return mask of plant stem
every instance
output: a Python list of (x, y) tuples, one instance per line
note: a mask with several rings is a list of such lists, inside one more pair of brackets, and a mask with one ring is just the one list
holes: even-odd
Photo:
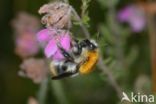
[[(103, 72), (104, 73), (107, 75), (110, 83), (114, 88), (116, 91), (119, 98), (122, 98), (122, 91), (120, 87), (117, 83), (114, 77), (113, 76), (113, 75), (109, 68), (103, 63), (104, 61), (102, 57), (100, 57), (98, 66), (100, 67), (100, 68)], [(72, 8), (72, 10), (77, 20), (78, 22), (79, 20), (80, 26), (82, 29), (86, 38), (90, 38), (90, 34), (88, 30), (83, 24), (80, 17), (77, 12), (76, 12), (74, 8)], [(64, 0), (66, 2), (69, 0)]]
[(66, 101), (66, 97), (63, 90), (62, 83), (59, 81), (51, 81), (51, 86), (53, 90), (52, 89), (52, 94), (53, 92), (56, 97), (58, 103), (61, 104), (69, 104), (67, 100)]
[[(90, 38), (90, 35), (88, 30), (83, 24), (83, 22), (82, 22), (80, 17), (73, 7), (71, 5), (71, 8), (76, 20), (79, 21), (80, 26), (82, 30), (83, 31), (85, 36), (87, 37), (85, 38)], [(63, 0), (64, 2), (69, 3), (69, 1), (67, 0)]]
[(156, 93), (156, 33), (155, 26), (156, 28), (155, 21), (155, 16), (152, 14), (147, 13), (148, 28), (149, 33), (150, 43), (151, 57), (151, 61), (152, 75), (152, 80), (153, 88), (153, 92)]
[(80, 17), (77, 12), (76, 12), (74, 8), (72, 8), (72, 10), (77, 21), (79, 21), (80, 25), (80, 27), (81, 27), (83, 31), (85, 36), (87, 37), (85, 38), (90, 38), (90, 36), (89, 32), (85, 26), (83, 24)]
[(46, 97), (48, 85), (48, 78), (45, 79), (45, 81), (44, 79), (40, 85), (39, 92), (38, 91), (38, 96), (39, 104), (45, 104)]
[[(108, 67), (103, 63), (104, 61), (102, 57), (100, 57), (98, 66), (99, 66), (102, 71), (106, 74), (107, 74), (109, 81), (111, 84), (115, 89), (117, 93), (119, 98), (122, 98), (122, 93), (121, 89), (115, 80), (115, 79), (112, 74), (112, 73)], [(87, 28), (82, 24), (80, 26), (83, 30), (85, 34), (85, 37), (88, 37), (86, 38), (90, 37), (89, 30), (88, 32)], [(81, 18), (79, 16), (75, 10), (73, 8), (73, 11), (75, 15), (76, 16), (78, 21), (81, 23), (82, 23)]]
[(116, 20), (116, 12), (114, 6), (113, 0), (109, 0), (108, 3), (108, 11), (109, 9), (108, 15), (110, 22), (109, 20), (110, 27), (115, 39), (114, 38), (115, 42), (114, 40), (115, 49), (116, 53), (115, 52), (118, 64), (118, 69), (123, 69), (127, 66), (124, 65), (126, 65), (124, 59), (124, 55), (122, 46), (123, 42), (121, 35), (120, 29), (117, 21)]
[(105, 65), (103, 60), (102, 57), (100, 57), (98, 65), (99, 67), (103, 72), (104, 73), (107, 75), (110, 83), (114, 88), (116, 91), (119, 98), (122, 98), (122, 91), (120, 87), (113, 76), (113, 75), (109, 68)]

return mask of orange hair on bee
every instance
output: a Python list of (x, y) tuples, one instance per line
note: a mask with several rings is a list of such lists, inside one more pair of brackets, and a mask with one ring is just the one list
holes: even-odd
[(97, 50), (93, 51), (88, 51), (87, 54), (87, 59), (81, 66), (79, 70), (80, 73), (83, 74), (87, 74), (94, 70), (94, 67), (97, 62), (99, 58), (99, 54)]

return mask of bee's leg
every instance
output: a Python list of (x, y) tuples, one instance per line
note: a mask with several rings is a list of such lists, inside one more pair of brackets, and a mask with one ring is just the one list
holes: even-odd
[(61, 51), (62, 55), (68, 60), (72, 60), (70, 61), (74, 60), (72, 56), (69, 54), (71, 53), (69, 53), (63, 48), (59, 45), (58, 46), (58, 47)]
[(97, 48), (97, 44), (94, 40), (90, 40), (86, 39), (80, 42), (80, 44), (81, 47), (88, 47), (89, 50), (93, 50)]
[(89, 40), (87, 39), (82, 40), (79, 44), (80, 46), (81, 47), (85, 47), (89, 42)]
[(82, 51), (82, 48), (80, 44), (79, 40), (78, 40), (74, 38), (72, 42), (71, 41), (72, 47), (72, 51), (74, 55), (80, 55)]

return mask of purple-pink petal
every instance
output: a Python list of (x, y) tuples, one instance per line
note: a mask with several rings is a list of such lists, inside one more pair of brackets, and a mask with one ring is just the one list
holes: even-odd
[(127, 22), (130, 26), (133, 32), (139, 32), (143, 30), (146, 24), (145, 14), (143, 10), (135, 5), (131, 5), (127, 6), (120, 11), (119, 10), (118, 16), (118, 20), (121, 22)]
[(70, 43), (71, 39), (69, 35), (70, 34), (67, 34), (61, 38), (61, 44), (64, 49), (68, 51), (70, 48)]
[(131, 27), (134, 32), (139, 32), (143, 30), (145, 26), (145, 20), (144, 20), (140, 18), (141, 19), (131, 20), (130, 19), (129, 23)]
[(131, 15), (132, 11), (132, 7), (130, 6), (128, 6), (119, 11), (118, 16), (118, 20), (122, 22), (126, 22), (129, 18)]
[[(67, 51), (69, 51), (70, 47), (70, 43), (71, 39), (69, 33), (65, 33), (67, 34), (59, 34), (62, 35), (61, 40), (60, 38), (60, 43), (63, 48)], [(54, 54), (52, 58), (54, 59), (52, 60), (60, 60), (64, 59), (64, 57), (59, 49), (58, 49), (55, 54)]]
[(43, 29), (37, 33), (37, 38), (39, 42), (45, 42), (46, 40), (46, 42), (50, 39), (50, 35), (49, 34), (48, 35), (49, 31), (48, 29)]
[(62, 48), (64, 48), (67, 52), (70, 48), (70, 44), (71, 40), (69, 32), (65, 32), (63, 31), (60, 33), (55, 30), (57, 29), (50, 29), (52, 30), (46, 29), (44, 29), (40, 31), (37, 35), (38, 41), (42, 42), (40, 43), (45, 45), (42, 46), (45, 47), (44, 50), (44, 54), (45, 54), (47, 58), (52, 58), (54, 60), (62, 60), (64, 57), (58, 47), (57, 44), (60, 44)]
[(36, 39), (34, 34), (26, 33), (24, 33), (20, 35), (16, 38), (16, 50), (15, 48), (16, 53), (22, 57), (32, 56), (33, 55), (37, 54), (37, 53), (39, 49), (39, 47)]
[(49, 58), (53, 55), (55, 54), (58, 49), (57, 45), (56, 44), (55, 40), (51, 40), (46, 47), (44, 52), (47, 58)]
[(63, 60), (64, 58), (64, 57), (61, 52), (60, 50), (56, 50), (58, 51), (54, 54), (56, 55), (53, 55), (52, 59), (55, 60)]

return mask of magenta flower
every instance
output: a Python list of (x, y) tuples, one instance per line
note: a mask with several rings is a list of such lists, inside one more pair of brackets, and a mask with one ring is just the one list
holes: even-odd
[(56, 31), (54, 30), (49, 31), (48, 29), (44, 29), (40, 31), (37, 33), (37, 39), (40, 43), (42, 47), (46, 47), (44, 46), (48, 44), (47, 43), (52, 39), (52, 36), (56, 34)]
[(25, 58), (33, 56), (37, 54), (39, 49), (39, 47), (36, 37), (36, 32), (39, 30), (40, 26), (40, 22), (38, 18), (30, 14), (24, 12), (20, 12), (15, 18), (15, 19), (12, 20), (12, 26), (14, 30), (15, 42), (15, 53), (22, 58)]
[(127, 6), (121, 10), (119, 11), (118, 16), (118, 20), (121, 22), (127, 22), (130, 26), (132, 30), (132, 31), (137, 32), (139, 32), (143, 30), (146, 24), (146, 20), (144, 11), (140, 8), (136, 6), (132, 5), (128, 5), (130, 6)]
[(70, 45), (71, 40), (70, 35), (68, 31), (61, 30), (59, 31), (55, 29), (44, 29), (40, 31), (37, 35), (39, 41), (42, 45), (44, 48), (44, 52), (47, 58), (52, 58), (54, 60), (60, 60), (64, 59), (64, 58), (58, 47), (58, 45), (62, 45), (60, 46), (65, 49), (67, 51), (69, 51), (71, 46)]
[(31, 56), (32, 56), (38, 53), (39, 47), (37, 40), (34, 34), (26, 33), (24, 33), (20, 35), (17, 35), (15, 44), (16, 46), (15, 50), (16, 54), (23, 58), (25, 58)]

